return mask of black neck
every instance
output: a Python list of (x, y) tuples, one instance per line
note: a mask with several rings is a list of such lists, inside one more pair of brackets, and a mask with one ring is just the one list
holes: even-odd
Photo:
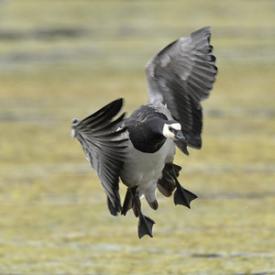
[(166, 120), (163, 118), (159, 117), (155, 117), (142, 122), (138, 122), (128, 128), (130, 139), (133, 145), (137, 150), (148, 153), (153, 153), (159, 150), (166, 140), (166, 137), (163, 136), (162, 132), (164, 124)]

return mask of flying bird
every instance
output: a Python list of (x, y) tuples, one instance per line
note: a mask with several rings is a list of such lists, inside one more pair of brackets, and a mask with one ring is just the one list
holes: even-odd
[[(145, 235), (153, 236), (152, 229), (155, 222), (150, 218), (144, 215), (141, 208), (141, 199), (143, 195), (151, 208), (155, 210), (159, 207), (156, 192), (157, 188), (164, 196), (170, 197), (173, 193), (173, 198), (175, 205), (182, 205), (190, 208), (191, 201), (197, 198), (195, 194), (183, 187), (178, 180), (181, 167), (173, 162), (177, 147), (185, 154), (189, 154), (188, 147), (200, 149), (202, 145), (201, 135), (203, 124), (203, 115), (201, 101), (209, 96), (217, 75), (216, 59), (213, 53), (213, 48), (210, 44), (211, 32), (209, 27), (204, 27), (192, 33), (188, 36), (182, 37), (166, 46), (149, 61), (146, 67), (146, 72), (149, 94), (149, 102), (136, 110), (127, 118), (124, 113), (118, 116), (123, 104), (122, 98), (113, 101), (94, 113), (82, 120), (72, 119), (72, 134), (80, 143), (88, 160), (97, 173), (107, 197), (108, 209), (112, 215), (126, 215), (131, 208), (138, 219), (138, 233), (139, 239)], [(119, 180), (128, 187), (122, 204), (119, 191)]]

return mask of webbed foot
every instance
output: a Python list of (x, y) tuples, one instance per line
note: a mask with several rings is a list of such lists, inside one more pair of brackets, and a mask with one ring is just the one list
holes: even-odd
[(141, 238), (146, 235), (148, 235), (152, 238), (153, 237), (152, 232), (152, 228), (155, 223), (153, 220), (146, 216), (144, 216), (141, 212), (139, 216), (138, 229), (138, 237)]
[(152, 232), (152, 228), (155, 223), (153, 220), (146, 216), (144, 216), (141, 210), (141, 204), (138, 192), (136, 187), (130, 189), (132, 196), (132, 208), (135, 215), (135, 216), (139, 218), (138, 225), (138, 237), (141, 238), (145, 235), (150, 235), (148, 236), (153, 237)]
[(184, 188), (177, 182), (176, 186), (176, 190), (174, 193), (174, 201), (175, 205), (179, 205), (177, 204), (183, 205), (189, 208), (191, 208), (190, 205), (192, 201), (193, 200), (197, 198), (197, 195), (196, 195), (190, 191)]

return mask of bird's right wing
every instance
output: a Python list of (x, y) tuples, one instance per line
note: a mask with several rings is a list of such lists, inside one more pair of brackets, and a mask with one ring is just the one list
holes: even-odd
[(107, 195), (108, 201), (108, 206), (111, 214), (116, 215), (120, 212), (121, 206), (119, 192), (119, 176), (124, 163), (127, 145), (128, 140), (123, 137), (123, 133), (127, 130), (124, 128), (118, 128), (124, 118), (125, 112), (115, 120), (114, 118), (120, 111), (123, 103), (123, 99), (119, 99), (110, 103), (93, 114), (85, 118), (75, 125), (73, 125), (74, 134), (81, 144), (88, 160), (90, 161), (91, 166), (95, 169)]
[[(200, 103), (203, 99), (207, 98), (215, 80), (217, 72), (217, 68), (215, 65), (215, 57), (212, 52), (213, 48), (210, 44), (211, 31), (209, 27), (205, 27), (194, 32), (189, 37), (182, 37), (168, 45), (150, 60), (146, 68), (146, 72), (149, 89), (149, 98), (151, 103), (155, 103), (160, 102), (167, 106), (174, 119), (181, 123), (183, 133), (187, 140), (187, 145), (197, 148), (201, 148), (202, 114), (202, 108)], [(185, 144), (176, 144), (181, 148)]]

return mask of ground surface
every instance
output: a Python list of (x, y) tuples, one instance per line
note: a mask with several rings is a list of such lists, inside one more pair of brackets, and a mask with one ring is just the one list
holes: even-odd
[[(0, 234), (0, 274), (240, 274), (275, 274), (275, 77), (275, 5), (273, 1), (68, 1), (25, 0), (16, 1), (0, 1)], [(177, 154), (177, 163), (184, 166), (180, 182), (201, 197), (193, 203), (192, 210), (174, 206), (171, 200), (160, 197), (160, 208), (156, 213), (146, 207), (145, 212), (156, 221), (153, 239), (146, 238), (139, 240), (136, 233), (137, 220), (131, 214), (126, 217), (113, 218), (107, 213), (105, 198), (95, 174), (90, 171), (78, 143), (70, 138), (70, 123), (73, 116), (83, 117), (113, 99), (121, 96), (126, 98), (126, 110), (130, 112), (147, 99), (143, 67), (154, 52), (175, 38), (205, 25), (211, 25), (213, 29), (213, 42), (218, 60), (219, 72), (218, 80), (210, 99), (204, 105), (205, 111), (204, 148), (200, 151), (192, 151), (189, 157)]]

